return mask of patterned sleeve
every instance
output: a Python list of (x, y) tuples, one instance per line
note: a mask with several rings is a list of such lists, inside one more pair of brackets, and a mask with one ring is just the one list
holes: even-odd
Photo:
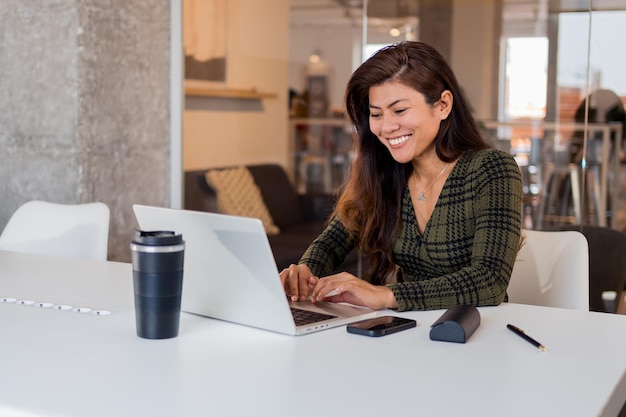
[(520, 243), (522, 203), (522, 186), (520, 169), (511, 155), (500, 151), (490, 150), (477, 153), (468, 164), (467, 168), (453, 192), (440, 196), (443, 213), (440, 218), (431, 218), (430, 242), (422, 243), (420, 258), (416, 260), (416, 267), (413, 275), (404, 271), (398, 282), (389, 286), (395, 295), (399, 311), (408, 310), (442, 309), (461, 304), (480, 306), (501, 304), (506, 298), (506, 291)]
[(318, 277), (323, 277), (329, 275), (335, 268), (341, 264), (347, 255), (356, 245), (356, 239), (351, 237), (349, 233), (338, 219), (334, 218), (320, 235), (319, 237), (315, 239), (305, 252), (298, 264), (306, 264), (314, 275)]

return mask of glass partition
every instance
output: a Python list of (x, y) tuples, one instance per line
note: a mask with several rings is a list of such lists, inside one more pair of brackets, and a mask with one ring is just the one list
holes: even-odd
[(497, 120), (484, 121), (483, 126), (498, 147), (507, 148), (516, 156), (524, 177), (525, 205), (525, 226), (529, 228), (550, 229), (582, 224), (592, 224), (624, 229), (621, 182), (623, 154), (625, 83), (623, 73), (626, 66), (626, 58), (614, 48), (626, 39), (626, 30), (621, 29), (626, 22), (626, 12), (618, 9), (616, 2), (537, 2), (534, 11), (534, 24), (519, 24), (524, 18), (522, 14), (515, 18), (517, 3), (503, 1), (503, 16), (509, 15), (509, 20), (503, 19), (501, 44), (502, 66)]
[[(332, 90), (329, 117), (340, 116), (343, 92), (350, 74), (362, 61), (381, 46), (405, 40), (420, 40), (434, 45), (451, 64), (487, 137), (497, 147), (513, 153), (523, 173), (525, 198), (524, 227), (535, 229), (552, 229), (587, 224), (603, 225), (622, 230), (626, 229), (624, 174), (623, 138), (625, 134), (626, 56), (622, 51), (626, 41), (626, 2), (614, 0), (488, 0), (468, 2), (461, 0), (357, 0), (337, 2), (352, 19), (360, 15), (362, 22), (360, 30), (335, 27), (320, 29), (304, 49), (308, 53), (320, 50), (329, 71), (329, 80)], [(339, 61), (351, 59), (351, 68)], [(318, 40), (331, 38), (335, 41), (322, 43)], [(335, 51), (340, 42), (342, 51)], [(336, 172), (331, 164), (330, 173)]]

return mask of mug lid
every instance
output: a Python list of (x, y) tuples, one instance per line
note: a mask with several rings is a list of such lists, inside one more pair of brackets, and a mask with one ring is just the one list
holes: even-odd
[(159, 246), (172, 245), (177, 245), (183, 243), (182, 234), (177, 234), (173, 231), (147, 231), (136, 229), (135, 228), (133, 240), (133, 243), (141, 245)]

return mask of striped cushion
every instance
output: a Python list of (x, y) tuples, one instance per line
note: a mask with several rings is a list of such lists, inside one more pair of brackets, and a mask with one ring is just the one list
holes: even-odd
[(277, 234), (281, 231), (275, 224), (264, 202), (259, 188), (254, 181), (254, 179), (249, 170), (245, 167), (236, 167), (238, 168), (218, 169), (207, 171), (206, 176), (207, 183), (215, 189), (217, 196), (217, 203), (219, 212), (226, 214), (257, 218), (261, 220), (267, 234)]

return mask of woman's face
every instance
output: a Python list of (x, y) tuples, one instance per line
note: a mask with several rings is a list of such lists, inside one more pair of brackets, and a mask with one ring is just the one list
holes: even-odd
[(400, 163), (406, 163), (416, 159), (420, 159), (434, 152), (434, 140), (439, 130), (441, 121), (447, 117), (452, 105), (452, 97), (448, 89), (443, 92), (439, 101), (433, 105), (427, 104), (423, 95), (414, 89), (395, 81), (391, 81), (370, 88), (369, 95), (369, 106), (370, 112), (369, 123), (370, 129), (378, 138), (383, 145), (387, 147), (393, 158)]

